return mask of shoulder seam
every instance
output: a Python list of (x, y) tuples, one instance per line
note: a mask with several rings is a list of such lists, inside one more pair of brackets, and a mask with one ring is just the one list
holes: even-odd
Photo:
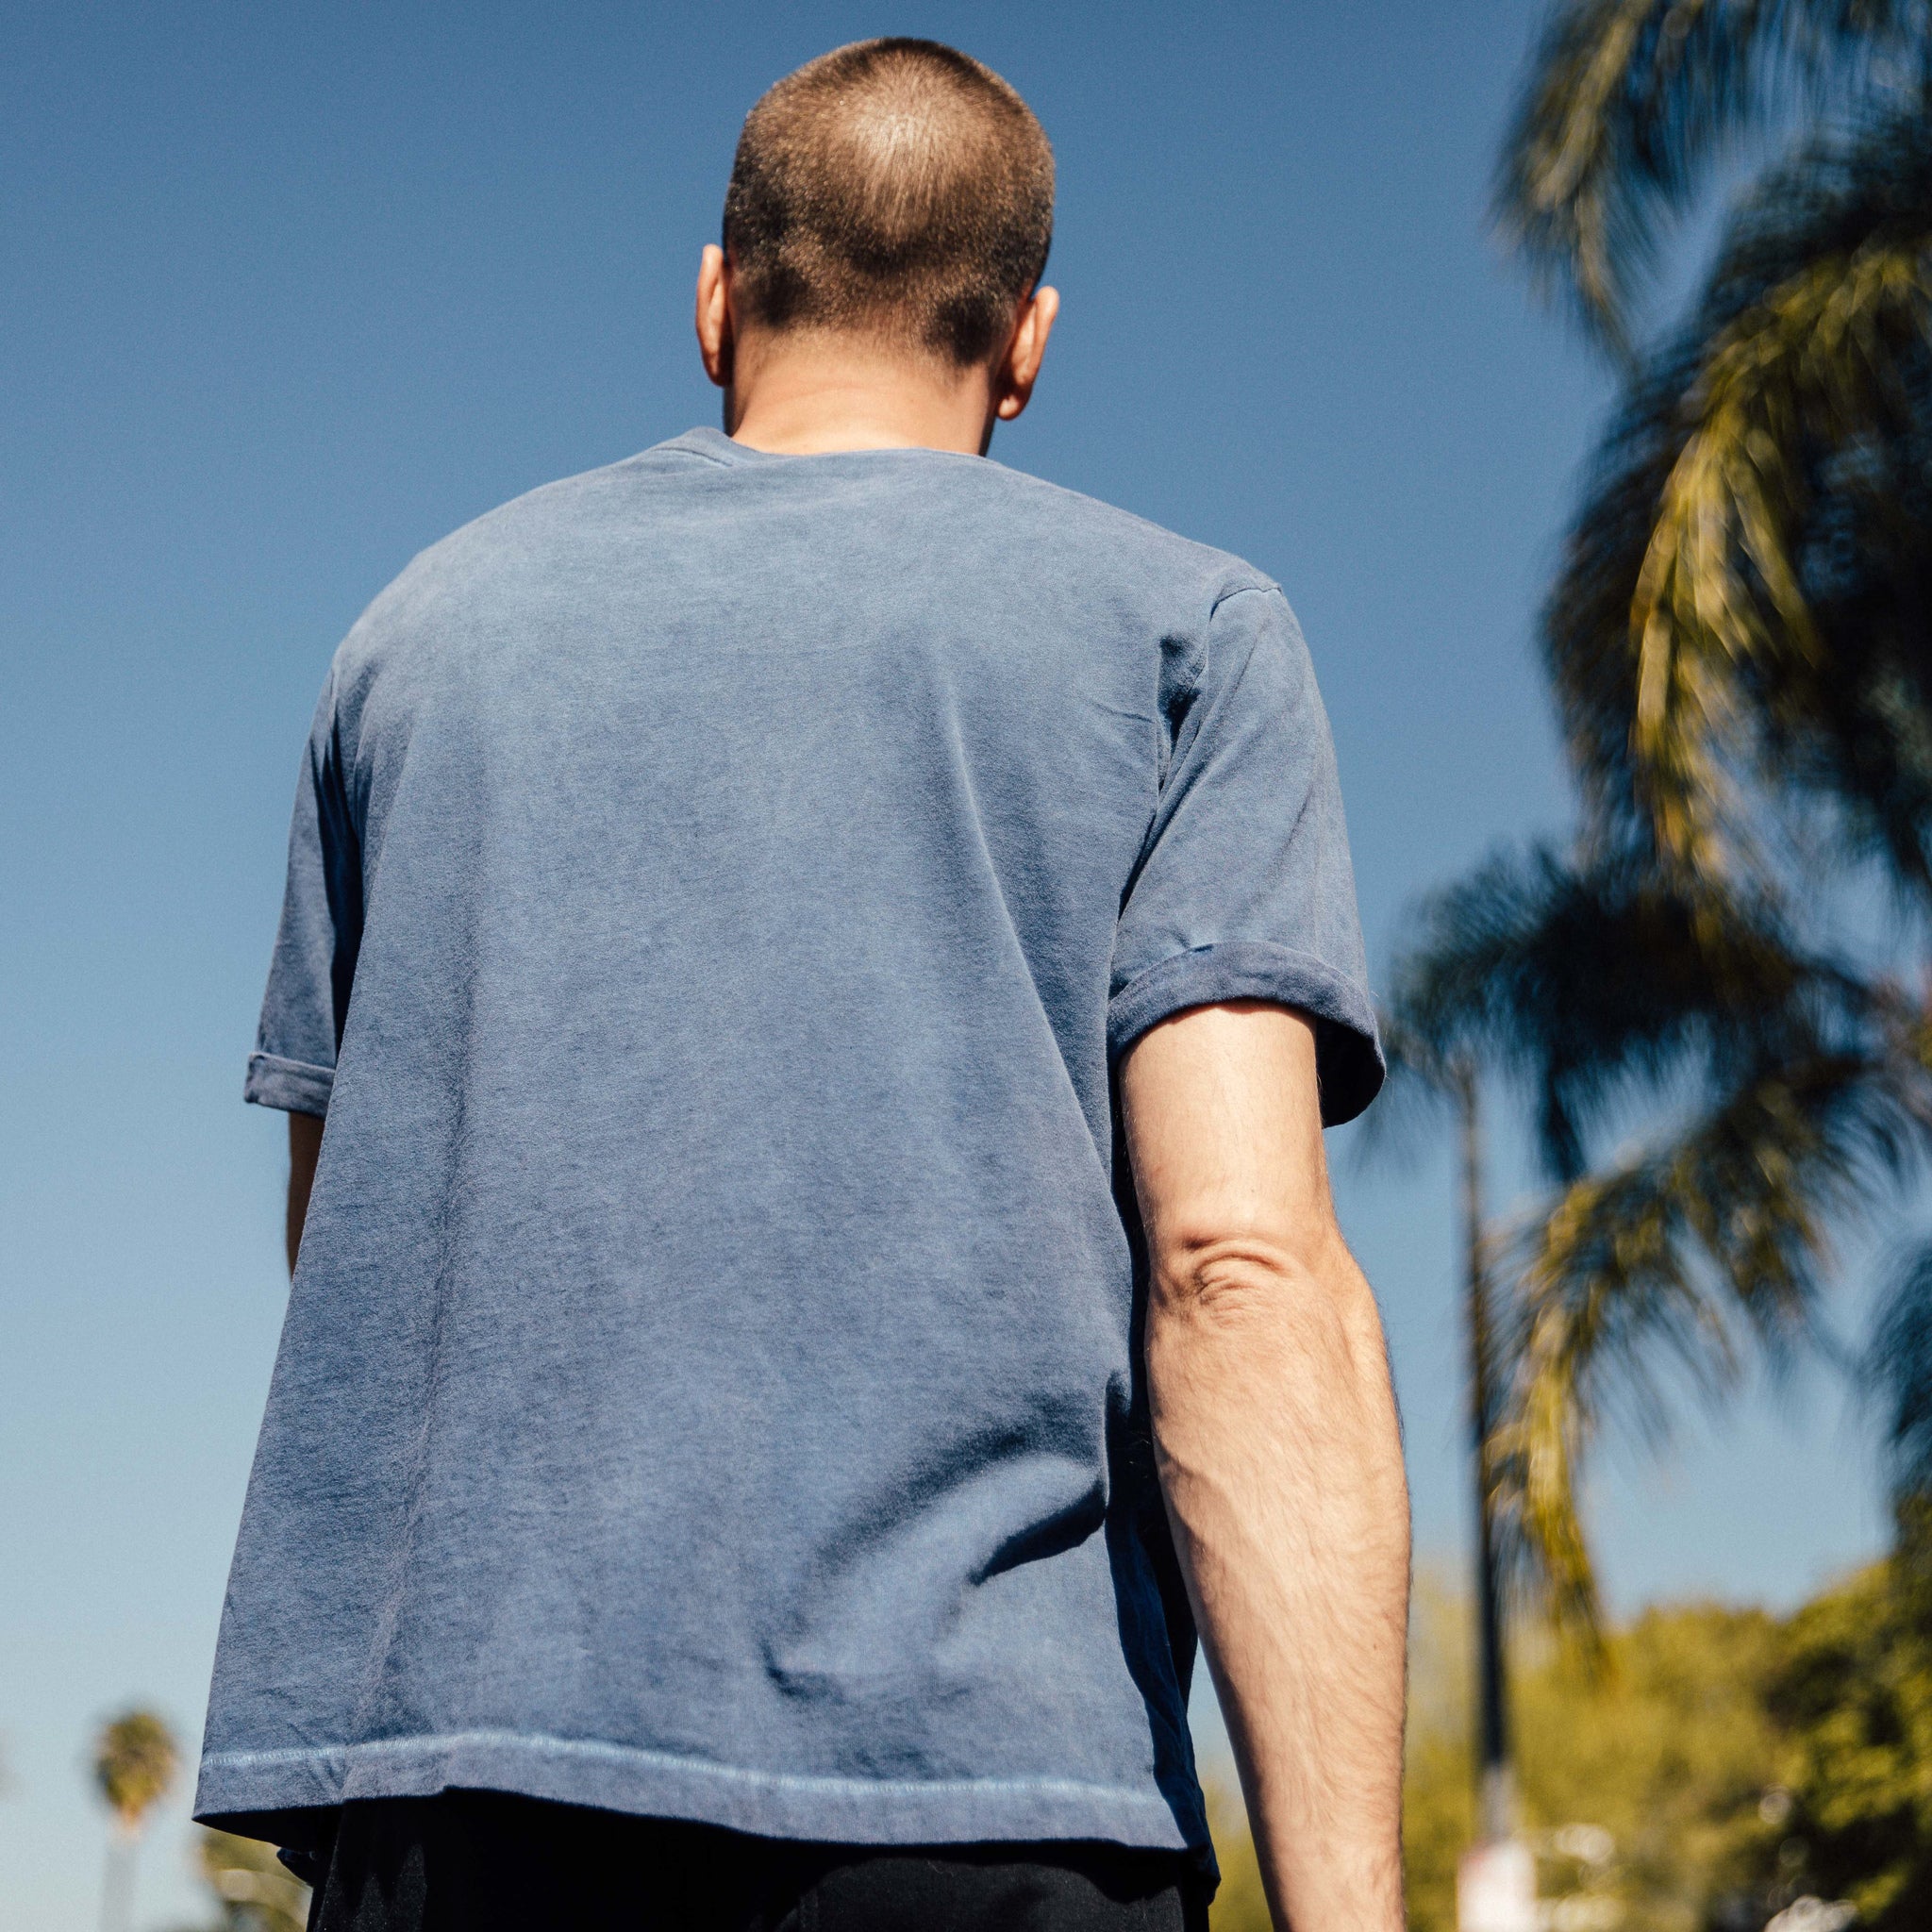
[(1274, 593), (1282, 594), (1281, 586), (1273, 580), (1262, 580), (1251, 583), (1240, 584), (1224, 590), (1214, 599), (1209, 610), (1210, 620), (1223, 605), (1236, 597), (1251, 593)]
[[(1223, 606), (1238, 597), (1248, 594), (1274, 594), (1285, 596), (1279, 584), (1271, 579), (1262, 578), (1256, 581), (1237, 584), (1223, 590), (1214, 599), (1209, 608), (1208, 622), (1209, 627)], [(1204, 633), (1199, 664), (1191, 682), (1189, 692), (1190, 703), (1197, 696), (1209, 670), (1212, 647), (1208, 636)]]

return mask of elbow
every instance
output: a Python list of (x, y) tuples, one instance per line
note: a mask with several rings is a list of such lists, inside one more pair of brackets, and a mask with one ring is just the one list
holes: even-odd
[(1150, 1317), (1157, 1320), (1215, 1321), (1244, 1318), (1249, 1310), (1260, 1312), (1306, 1298), (1315, 1286), (1317, 1271), (1305, 1245), (1268, 1232), (1205, 1232), (1174, 1242), (1154, 1257), (1150, 1281)]
[(1303, 1235), (1258, 1229), (1208, 1232), (1168, 1244), (1153, 1257), (1149, 1288), (1147, 1338), (1151, 1367), (1175, 1357), (1192, 1357), (1224, 1340), (1236, 1356), (1252, 1358), (1276, 1345), (1298, 1357), (1321, 1358), (1341, 1373), (1386, 1377), (1386, 1347), (1380, 1317), (1372, 1291), (1332, 1221)]
[(1345, 1307), (1364, 1300), (1373, 1311), (1373, 1300), (1333, 1219), (1324, 1215), (1313, 1227), (1293, 1230), (1267, 1225), (1208, 1225), (1175, 1232), (1152, 1257), (1149, 1306), (1157, 1316), (1206, 1319), (1239, 1318), (1246, 1311), (1304, 1307), (1315, 1302)]

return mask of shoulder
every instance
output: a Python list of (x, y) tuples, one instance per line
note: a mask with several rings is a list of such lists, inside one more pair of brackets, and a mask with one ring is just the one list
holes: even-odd
[(1285, 691), (1299, 693), (1312, 676), (1302, 631), (1278, 581), (1236, 554), (1197, 541), (1097, 498), (987, 461), (984, 488), (1006, 491), (1024, 520), (1038, 525), (1044, 548), (1090, 611), (1126, 615), (1126, 634), (1158, 640), (1161, 661), (1160, 689), (1163, 708), (1183, 707), (1205, 686), (1240, 678), (1246, 664), (1265, 659)]
[(418, 554), (370, 608), (376, 609), (386, 599), (454, 588), (470, 579), (503, 577), (607, 529), (613, 510), (630, 511), (656, 475), (702, 471), (703, 459), (661, 446), (634, 457), (541, 485), (470, 521)]
[(1184, 536), (1115, 505), (987, 458), (959, 458), (959, 464), (988, 495), (1004, 498), (1016, 511), (1037, 523), (1047, 541), (1066, 552), (1068, 563), (1124, 572), (1132, 580), (1158, 588), (1208, 610), (1226, 597), (1249, 591), (1280, 592), (1280, 586), (1267, 574), (1238, 556)]
[[(655, 451), (541, 485), (480, 515), (418, 552), (365, 608), (336, 652), (331, 678), (339, 690), (353, 690), (387, 662), (432, 640), (470, 633), (542, 586), (553, 586), (610, 533), (620, 514), (634, 516), (640, 482), (649, 475), (660, 451)], [(697, 469), (699, 463), (688, 456), (654, 467)]]
[(1017, 590), (1125, 619), (1124, 631), (1167, 637), (1198, 670), (1217, 613), (1261, 591), (1292, 626), (1275, 580), (1241, 558), (1181, 535), (1107, 502), (985, 458), (932, 452), (859, 452), (813, 476), (771, 464), (742, 466), (719, 459), (698, 434), (687, 434), (614, 463), (540, 486), (477, 517), (420, 552), (371, 603), (337, 652), (333, 683), (342, 694), (365, 686), (377, 670), (457, 638), (475, 643), (534, 600), (569, 603), (620, 549), (635, 556), (641, 530), (683, 544), (709, 530), (710, 520), (791, 500), (866, 531), (874, 543), (966, 549)]

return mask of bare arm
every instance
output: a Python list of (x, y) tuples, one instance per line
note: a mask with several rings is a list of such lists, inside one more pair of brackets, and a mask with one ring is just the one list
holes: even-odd
[(294, 1272), (322, 1142), (324, 1121), (320, 1116), (300, 1112), (290, 1112), (288, 1118), (290, 1162), (286, 1217), (286, 1248), (288, 1264), (291, 1276)]
[(1240, 1003), (1188, 1010), (1153, 1028), (1132, 1047), (1122, 1071), (1126, 1134), (1152, 1264), (1145, 1349), (1158, 1466), (1183, 1566), (1239, 1765), (1265, 1885), (1277, 1924), (1293, 1932), (1392, 1932), (1401, 1926), (1400, 1802), (1409, 1518), (1398, 1428), (1377, 1307), (1333, 1219), (1321, 1136), (1312, 1028), (1283, 1008)]

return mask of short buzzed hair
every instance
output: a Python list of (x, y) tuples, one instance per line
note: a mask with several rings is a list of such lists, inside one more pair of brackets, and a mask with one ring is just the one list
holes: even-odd
[(1045, 132), (1016, 91), (983, 64), (954, 49), (924, 39), (884, 38), (849, 44), (813, 60), (771, 87), (747, 115), (724, 206), (724, 235), (744, 316), (764, 326), (856, 329), (971, 367), (993, 357), (1045, 265), (1052, 231), (1055, 160)]

